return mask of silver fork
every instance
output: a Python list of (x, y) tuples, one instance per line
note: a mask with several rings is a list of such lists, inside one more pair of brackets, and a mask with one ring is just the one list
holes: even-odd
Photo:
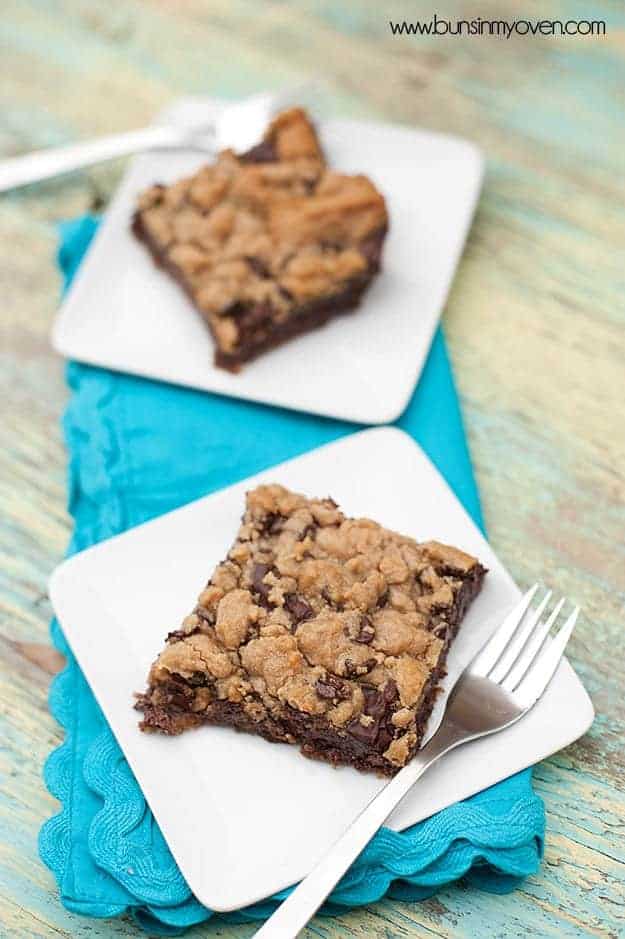
[(565, 600), (561, 598), (548, 617), (542, 619), (551, 597), (550, 590), (535, 608), (530, 605), (539, 587), (536, 583), (521, 599), (463, 672), (449, 697), (444, 716), (438, 730), (409, 763), (377, 794), (307, 877), (302, 881), (255, 935), (259, 939), (292, 939), (303, 929), (340, 879), (413, 785), (434, 762), (459, 745), (506, 728), (524, 716), (544, 693), (559, 664), (579, 613), (577, 606), (549, 642), (547, 637), (560, 616)]
[(142, 129), (55, 148), (51, 148), (0, 161), (0, 192), (5, 191), (115, 158), (143, 151), (158, 149), (183, 148), (213, 153), (224, 148), (245, 151), (259, 142), (268, 122), (277, 109), (287, 106), (294, 99), (292, 91), (280, 94), (260, 93), (228, 106), (215, 118), (193, 126), (167, 125), (156, 125)]

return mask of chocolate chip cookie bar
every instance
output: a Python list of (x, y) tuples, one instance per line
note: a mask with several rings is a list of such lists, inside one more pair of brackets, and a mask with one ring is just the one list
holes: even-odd
[(204, 166), (194, 175), (170, 185), (154, 185), (140, 196), (133, 222), (134, 234), (146, 244), (156, 262), (177, 280), (206, 321), (215, 341), (215, 365), (234, 371), (249, 360), (292, 337), (319, 326), (336, 315), (354, 309), (379, 268), (388, 221), (384, 198), (366, 176), (336, 173), (327, 166), (314, 128), (303, 109), (292, 109), (279, 115), (271, 124), (262, 142), (245, 154), (223, 151), (214, 164)]
[(277, 485), (264, 485), (248, 493), (242, 524), (226, 560), (219, 564), (182, 627), (168, 634), (166, 645), (150, 669), (147, 692), (138, 696), (136, 707), (143, 712), (142, 729), (174, 734), (205, 723), (231, 726), (276, 741), (298, 744), (304, 755), (389, 775), (394, 774), (418, 749), (431, 711), (449, 647), (468, 607), (480, 589), (486, 571), (476, 559), (455, 548), (432, 541), (419, 543), (366, 519), (347, 519), (331, 499), (309, 499)]

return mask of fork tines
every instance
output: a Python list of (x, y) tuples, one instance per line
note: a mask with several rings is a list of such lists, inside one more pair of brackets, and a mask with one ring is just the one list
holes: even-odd
[(577, 605), (554, 635), (549, 635), (559, 619), (566, 600), (561, 598), (547, 617), (543, 619), (553, 593), (548, 590), (538, 605), (532, 608), (532, 602), (540, 586), (536, 583), (521, 598), (470, 665), (470, 672), (492, 681), (514, 696), (524, 706), (529, 706), (542, 694), (558, 666), (579, 614)]

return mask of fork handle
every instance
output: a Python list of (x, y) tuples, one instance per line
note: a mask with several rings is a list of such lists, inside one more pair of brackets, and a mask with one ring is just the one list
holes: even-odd
[(453, 729), (448, 729), (444, 725), (416, 755), (370, 802), (306, 878), (301, 882), (255, 934), (255, 939), (293, 939), (307, 924), (341, 878), (420, 776), (437, 760), (461, 741)]
[(30, 154), (9, 159), (0, 162), (0, 192), (19, 187), (100, 162), (145, 150), (161, 147), (173, 146), (180, 141), (180, 129), (164, 126), (156, 126), (120, 134), (107, 136), (91, 141), (36, 151)]

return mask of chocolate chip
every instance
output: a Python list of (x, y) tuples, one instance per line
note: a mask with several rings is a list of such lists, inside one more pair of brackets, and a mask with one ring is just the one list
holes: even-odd
[(383, 694), (375, 688), (363, 685), (362, 690), (365, 702), (364, 709), (366, 714), (378, 720), (387, 712), (387, 703)]
[(342, 612), (344, 607), (342, 603), (336, 602), (331, 595), (328, 589), (324, 587), (321, 591), (321, 595), (324, 600), (338, 612)]
[(303, 541), (309, 536), (313, 537), (318, 529), (318, 525), (316, 523), (312, 523), (307, 525), (299, 536), (297, 541)]
[(354, 641), (362, 644), (370, 644), (375, 636), (375, 629), (371, 621), (368, 616), (364, 615), (361, 618), (358, 632), (353, 638)]
[(349, 733), (358, 740), (368, 746), (372, 746), (374, 743), (379, 730), (377, 722), (373, 721), (369, 724), (365, 725), (361, 723), (359, 719), (354, 719), (347, 724), (346, 728)]
[(323, 680), (319, 679), (315, 684), (315, 689), (320, 697), (328, 699), (335, 699), (336, 691), (334, 687), (328, 683), (324, 682)]
[(265, 583), (263, 579), (265, 576), (272, 568), (271, 564), (258, 563), (254, 565), (252, 576), (252, 588), (265, 600), (267, 600), (272, 587)]
[(266, 278), (270, 277), (270, 272), (265, 263), (260, 258), (253, 256), (246, 256), (245, 259), (247, 263), (254, 273), (256, 273), (258, 277), (266, 279)]
[(383, 696), (385, 701), (390, 704), (391, 703), (398, 699), (399, 696), (397, 686), (394, 680), (389, 679), (385, 685), (383, 689)]
[(202, 686), (208, 684), (208, 674), (201, 672), (194, 672), (187, 680), (188, 684), (193, 687), (197, 687)]
[(371, 658), (362, 663), (355, 664), (352, 659), (345, 659), (344, 664), (344, 669), (346, 677), (356, 677), (367, 673), (377, 665), (376, 659)]
[(376, 740), (376, 747), (378, 751), (383, 752), (386, 750), (393, 739), (393, 734), (386, 725), (382, 725), (379, 729)]
[(279, 513), (269, 513), (264, 520), (262, 529), (263, 533), (274, 535), (279, 534), (282, 530), (285, 520)]
[(298, 624), (314, 615), (314, 611), (307, 602), (295, 594), (287, 594), (284, 599), (284, 607), (292, 616), (296, 624)]
[(328, 674), (325, 678), (316, 680), (315, 688), (320, 697), (328, 699), (334, 699), (345, 700), (351, 696), (351, 691), (348, 684), (335, 676)]
[(384, 752), (392, 740), (394, 735), (392, 731), (385, 725), (381, 725), (379, 720), (374, 720), (370, 723), (366, 725), (362, 724), (358, 718), (350, 721), (346, 728), (350, 734), (362, 743), (369, 747), (373, 747), (380, 752)]

